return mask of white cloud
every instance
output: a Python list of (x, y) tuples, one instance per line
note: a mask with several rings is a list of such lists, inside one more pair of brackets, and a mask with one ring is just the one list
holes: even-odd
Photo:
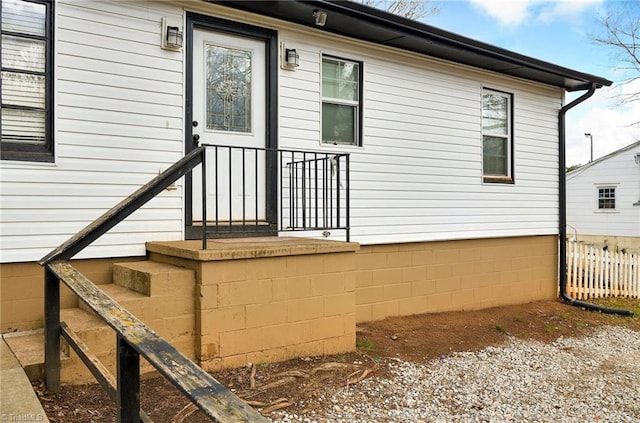
[(502, 25), (509, 26), (516, 26), (523, 22), (529, 15), (529, 8), (533, 1), (531, 0), (514, 0), (510, 1), (502, 0), (469, 0), (472, 5), (498, 20)]
[(499, 23), (505, 26), (516, 27), (526, 20), (531, 19), (537, 20), (548, 23), (560, 19), (573, 19), (580, 15), (584, 10), (604, 2), (604, 0), (468, 0), (473, 6), (499, 21)]
[(551, 22), (556, 20), (568, 18), (573, 19), (579, 16), (584, 11), (587, 9), (603, 3), (603, 0), (557, 0), (559, 1), (544, 2), (543, 6), (538, 14), (537, 19), (543, 22)]
[(633, 103), (622, 106), (617, 105), (617, 94), (640, 91), (640, 80), (633, 84), (629, 84), (596, 91), (595, 95), (574, 109), (569, 111), (567, 115), (566, 139), (567, 143), (567, 165), (584, 164), (588, 163), (590, 158), (590, 141), (583, 133), (591, 133), (593, 137), (593, 152), (594, 160), (632, 143), (640, 139), (640, 125), (628, 126), (640, 119), (640, 102)]

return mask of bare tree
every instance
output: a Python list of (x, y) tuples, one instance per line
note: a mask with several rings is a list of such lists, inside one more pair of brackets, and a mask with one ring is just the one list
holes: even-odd
[[(620, 2), (609, 8), (605, 16), (600, 19), (603, 31), (601, 35), (593, 35), (592, 38), (596, 43), (610, 47), (622, 65), (618, 68), (626, 75), (620, 84), (629, 84), (640, 79), (640, 1), (633, 0), (626, 2)], [(620, 104), (627, 104), (633, 102), (640, 101), (640, 91), (620, 95)], [(640, 121), (631, 124), (635, 126)]]
[(413, 20), (420, 20), (423, 18), (437, 14), (440, 10), (436, 7), (431, 7), (429, 4), (432, 0), (358, 0), (363, 4), (376, 8)]

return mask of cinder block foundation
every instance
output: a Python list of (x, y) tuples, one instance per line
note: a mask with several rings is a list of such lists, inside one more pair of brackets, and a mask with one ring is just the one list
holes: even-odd
[[(250, 363), (282, 361), (293, 358), (341, 353), (355, 350), (356, 323), (383, 319), (387, 317), (447, 311), (459, 311), (557, 298), (557, 236), (509, 238), (360, 246), (354, 243), (298, 238), (254, 238), (210, 240), (205, 250), (199, 241), (154, 242), (147, 245), (149, 260), (114, 264), (111, 260), (77, 261), (73, 263), (108, 294), (182, 352), (208, 370), (240, 366)], [(2, 331), (42, 327), (42, 268), (28, 264), (2, 265)], [(102, 334), (104, 324), (87, 327), (91, 320), (85, 305), (64, 289), (62, 299), (63, 315), (109, 368), (113, 368), (115, 334)], [(80, 382), (91, 380), (86, 369), (67, 362), (67, 381)], [(18, 289), (25, 282), (25, 290)]]
[(209, 241), (208, 250), (198, 250), (199, 242), (149, 243), (150, 259), (193, 269), (196, 274), (196, 359), (204, 369), (210, 370), (247, 364), (251, 362), (280, 361), (305, 355), (322, 355), (353, 351), (355, 347), (355, 273), (357, 244), (296, 238), (256, 238), (252, 239)]

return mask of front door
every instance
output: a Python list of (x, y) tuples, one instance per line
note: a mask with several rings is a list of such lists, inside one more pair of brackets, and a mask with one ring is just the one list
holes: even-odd
[[(198, 143), (219, 146), (207, 149), (206, 178), (206, 194), (207, 220), (212, 221), (247, 224), (267, 221), (266, 194), (267, 181), (265, 148), (267, 144), (266, 118), (267, 90), (266, 41), (254, 38), (195, 27), (193, 31), (192, 42), (192, 111), (193, 125), (192, 132), (199, 139)], [(202, 222), (202, 173), (200, 165), (193, 171), (192, 186), (192, 223)]]

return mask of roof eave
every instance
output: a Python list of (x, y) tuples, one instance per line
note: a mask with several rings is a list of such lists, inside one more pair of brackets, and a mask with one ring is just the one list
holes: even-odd
[[(271, 17), (329, 32), (335, 34), (388, 46), (508, 75), (564, 88), (569, 91), (587, 90), (594, 82), (597, 87), (610, 86), (612, 82), (604, 78), (576, 71), (526, 56), (415, 21), (398, 16), (355, 2), (339, 0), (305, 0), (293, 1), (287, 0), (265, 1), (225, 0), (221, 1), (205, 0), (230, 7)], [(313, 15), (314, 9), (321, 9), (330, 14), (324, 27), (315, 26)]]

